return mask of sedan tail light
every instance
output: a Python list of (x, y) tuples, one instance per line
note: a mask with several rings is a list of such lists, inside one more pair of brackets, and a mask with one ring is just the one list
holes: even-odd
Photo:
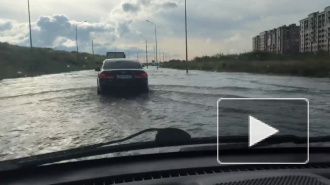
[(115, 74), (109, 73), (101, 73), (100, 72), (99, 77), (104, 78), (114, 78), (115, 76)]
[(134, 78), (147, 78), (148, 76), (149, 75), (145, 72), (137, 74), (134, 74)]

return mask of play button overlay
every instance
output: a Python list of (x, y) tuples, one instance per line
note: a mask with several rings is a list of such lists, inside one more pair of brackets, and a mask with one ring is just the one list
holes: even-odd
[[(309, 160), (309, 103), (307, 99), (301, 98), (220, 98), (217, 103), (217, 134), (218, 138), (217, 151), (217, 161), (221, 164), (306, 164)], [(295, 138), (300, 137), (299, 141), (306, 141), (295, 144)]]
[(252, 116), (249, 116), (249, 147), (251, 147), (256, 144), (269, 137), (279, 132), (278, 130), (272, 127), (257, 119)]

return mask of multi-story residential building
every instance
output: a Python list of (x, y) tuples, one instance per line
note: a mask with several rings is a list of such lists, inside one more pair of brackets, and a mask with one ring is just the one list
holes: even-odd
[(261, 33), (260, 32), (259, 37), (260, 38), (259, 41), (260, 41), (259, 44), (259, 50), (262, 51), (267, 51), (267, 43), (268, 35), (268, 31), (265, 31)]
[(299, 53), (300, 35), (300, 27), (295, 24), (292, 24), (288, 26), (284, 26), (277, 28), (277, 40), (278, 42), (276, 52), (276, 53), (280, 54), (287, 53), (295, 54), (293, 53)]
[[(300, 39), (299, 34), (299, 26), (294, 25), (296, 24), (292, 24), (288, 26), (283, 26), (267, 31), (265, 31), (259, 34), (259, 44), (255, 38), (254, 36), (253, 43), (253, 47), (254, 51), (266, 51), (275, 53), (279, 54), (294, 53), (298, 53), (299, 51), (299, 43)], [(259, 45), (259, 47), (256, 46)]]
[(253, 51), (265, 51), (272, 52), (280, 54), (287, 53), (308, 52), (317, 52), (322, 51), (330, 53), (330, 6), (325, 8), (323, 12), (316, 12), (309, 14), (307, 18), (300, 20), (300, 26), (297, 26), (294, 24), (288, 26), (284, 26), (260, 33), (258, 40), (257, 37), (259, 36), (253, 38)]
[(309, 14), (307, 18), (300, 20), (300, 52), (317, 52), (321, 51), (330, 52), (330, 6), (325, 8), (326, 9), (322, 12), (316, 12)]
[(260, 37), (259, 36), (255, 36), (254, 38), (253, 36), (253, 51), (257, 51), (260, 50)]
[(267, 44), (267, 50), (268, 52), (272, 52), (276, 53), (277, 49), (277, 29), (272, 29), (274, 30), (269, 30), (269, 32)]

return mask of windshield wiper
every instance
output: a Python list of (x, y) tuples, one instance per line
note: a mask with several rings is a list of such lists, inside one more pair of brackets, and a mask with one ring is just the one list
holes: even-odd
[[(76, 148), (63, 151), (55, 152), (17, 159), (9, 160), (0, 162), (0, 171), (4, 171), (16, 169), (24, 167), (35, 166), (79, 158), (92, 156), (112, 153), (129, 151), (164, 147), (179, 146), (203, 144), (217, 144), (217, 137), (211, 137), (193, 138), (186, 132), (182, 130), (174, 128), (165, 128), (159, 129), (155, 128), (151, 128), (139, 132), (122, 139), (86, 146)], [(275, 135), (268, 139), (265, 145), (287, 143), (290, 141), (296, 144), (301, 144), (306, 143), (306, 138), (292, 135), (281, 135), (277, 136)], [(141, 142), (137, 142), (125, 144), (118, 144), (133, 138), (142, 134), (157, 131), (156, 137), (154, 141)], [(247, 136), (224, 136), (219, 138), (219, 143), (247, 143)], [(330, 142), (330, 136), (325, 137), (320, 137), (310, 138), (310, 142)]]

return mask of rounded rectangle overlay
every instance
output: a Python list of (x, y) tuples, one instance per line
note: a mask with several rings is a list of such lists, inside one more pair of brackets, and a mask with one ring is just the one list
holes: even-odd
[[(305, 98), (220, 98), (217, 102), (217, 160), (219, 164), (306, 164), (309, 160), (309, 100)], [(281, 147), (290, 147), (291, 139), (297, 137), (306, 138), (306, 143), (300, 144), (301, 153), (294, 156), (288, 156), (284, 157), (280, 150), (277, 157), (277, 152), (273, 152), (269, 157), (260, 157), (256, 159), (251, 158), (253, 152), (257, 149), (261, 148), (264, 150), (274, 150), (277, 148), (272, 146), (276, 144), (277, 137), (283, 140), (279, 145), (278, 149), (281, 150)], [(234, 143), (231, 147), (221, 142), (224, 137), (238, 136), (243, 142), (239, 143), (243, 148), (246, 153), (241, 153), (239, 160), (227, 154), (230, 148), (236, 149)], [(287, 137), (288, 141), (284, 141)]]

